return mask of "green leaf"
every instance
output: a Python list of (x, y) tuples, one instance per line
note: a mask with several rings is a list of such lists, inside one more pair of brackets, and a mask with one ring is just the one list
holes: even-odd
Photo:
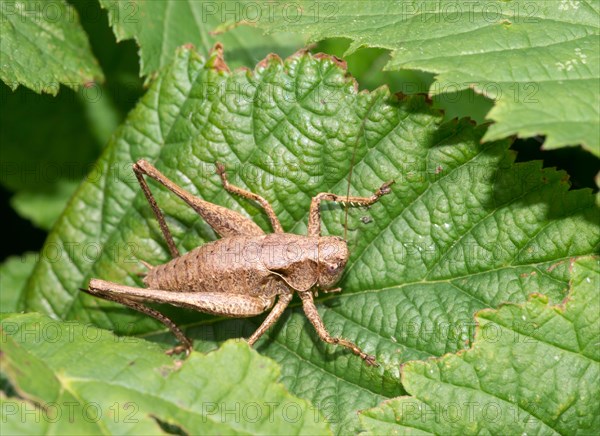
[(240, 17), (240, 21), (257, 25), (269, 32), (293, 31), (308, 35), (311, 41), (342, 36), (353, 40), (349, 52), (363, 46), (392, 49), (392, 57), (386, 68), (391, 70), (412, 69), (436, 73), (436, 80), (429, 94), (451, 93), (471, 88), (497, 102), (487, 117), (495, 122), (482, 139), (490, 141), (516, 134), (522, 137), (546, 135), (545, 149), (581, 144), (596, 155), (600, 155), (600, 88), (596, 85), (600, 79), (600, 12), (598, 0), (522, 0), (487, 2), (459, 2), (448, 0), (411, 2), (403, 1), (372, 1), (368, 2), (337, 0), (322, 3), (309, 0), (277, 5), (271, 14), (262, 14), (259, 20), (250, 20)]
[(50, 0), (42, 2), (34, 0), (24, 0), (18, 1), (6, 0), (1, 3), (0, 14), (0, 32), (2, 36), (0, 46), (1, 61), (0, 66), (0, 79), (14, 91), (21, 84), (39, 93), (58, 94), (59, 84), (63, 84), (73, 89), (88, 86), (94, 82), (104, 82), (104, 76), (91, 51), (87, 37), (79, 21), (79, 17), (75, 9), (63, 0)]
[(253, 351), (242, 341), (229, 341), (216, 351), (205, 355), (194, 353), (183, 362), (170, 359), (155, 345), (142, 340), (120, 339), (110, 333), (85, 324), (57, 322), (39, 314), (26, 314), (7, 317), (2, 320), (2, 368), (21, 398), (3, 398), (3, 431), (6, 422), (10, 428), (28, 427), (43, 428), (43, 434), (156, 434), (167, 428), (178, 429), (189, 435), (199, 429), (208, 434), (328, 434), (328, 429), (321, 416), (305, 401), (291, 396), (278, 381), (281, 372), (275, 363)]
[(600, 390), (600, 270), (598, 258), (585, 258), (572, 264), (571, 292), (565, 304), (557, 306), (549, 305), (547, 296), (536, 294), (525, 304), (506, 304), (498, 310), (484, 310), (475, 315), (478, 325), (473, 348), (461, 354), (451, 354), (424, 362), (410, 362), (403, 367), (402, 382), (412, 397), (402, 397), (387, 401), (378, 407), (361, 413), (361, 421), (365, 429), (375, 434), (413, 434), (423, 432), (441, 434), (597, 434), (600, 430), (600, 404), (597, 397)]
[(37, 253), (27, 253), (21, 256), (12, 256), (6, 259), (0, 266), (0, 312), (16, 312), (19, 308), (19, 302), (23, 288), (29, 277), (37, 261), (38, 257)]
[(140, 70), (142, 75), (150, 75), (171, 62), (176, 48), (185, 44), (192, 44), (198, 47), (199, 52), (206, 56), (217, 41), (223, 43), (229, 55), (231, 67), (246, 66), (250, 68), (272, 51), (284, 57), (289, 55), (302, 46), (302, 40), (296, 35), (283, 33), (279, 35), (265, 36), (260, 30), (248, 28), (240, 28), (216, 37), (211, 34), (214, 28), (223, 23), (226, 19), (257, 7), (256, 2), (246, 1), (211, 1), (203, 0), (185, 1), (173, 0), (138, 2), (127, 2), (112, 0), (100, 0), (102, 7), (108, 10), (110, 22), (118, 40), (134, 38), (140, 48), (141, 66)]
[[(158, 265), (170, 259), (159, 228), (129, 166), (141, 157), (155, 164), (168, 177), (193, 194), (248, 215), (267, 232), (271, 227), (259, 206), (224, 191), (214, 168), (215, 160), (225, 163), (231, 182), (264, 196), (273, 206), (286, 231), (305, 235), (310, 199), (319, 192), (346, 193), (348, 173), (353, 166), (351, 193), (368, 196), (386, 180), (396, 179), (392, 192), (368, 210), (349, 209), (348, 240), (351, 256), (340, 284), (344, 292), (321, 297), (319, 311), (331, 333), (354, 341), (367, 352), (376, 355), (381, 367), (371, 368), (349, 352), (321, 343), (297, 303), (257, 345), (259, 351), (281, 363), (284, 384), (295, 394), (310, 401), (323, 412), (338, 433), (353, 431), (358, 423), (356, 410), (377, 406), (382, 400), (404, 394), (399, 372), (401, 363), (469, 348), (474, 328), (473, 312), (508, 301), (522, 303), (530, 293), (543, 290), (554, 303), (563, 300), (568, 288), (568, 259), (595, 252), (600, 245), (596, 199), (588, 190), (568, 191), (567, 175), (533, 162), (514, 164), (508, 141), (480, 144), (484, 130), (464, 121), (440, 125), (441, 115), (421, 96), (398, 99), (383, 88), (370, 93), (360, 92), (336, 59), (299, 53), (283, 62), (271, 56), (252, 71), (227, 72), (217, 52), (206, 61), (191, 49), (180, 49), (173, 63), (160, 75), (114, 136), (88, 180), (82, 185), (47, 240), (23, 298), (28, 308), (62, 319), (76, 319), (131, 335), (142, 334), (164, 344), (174, 341), (154, 320), (78, 292), (93, 277), (141, 287), (142, 260)], [(194, 338), (196, 350), (213, 350), (225, 339), (250, 336), (263, 318), (227, 320), (174, 308), (161, 308)], [(158, 203), (163, 208), (178, 246), (183, 253), (216, 238), (214, 232), (189, 208), (162, 187), (151, 184)], [(322, 208), (323, 234), (344, 235), (344, 209), (330, 203)]]
[[(382, 71), (384, 65), (388, 63), (390, 56), (389, 50), (377, 48), (362, 48), (349, 54), (345, 55), (350, 45), (350, 40), (342, 38), (329, 38), (321, 41), (312, 48), (310, 52), (317, 53), (322, 52), (342, 58), (347, 64), (348, 71), (358, 82), (361, 89), (374, 89), (384, 84), (388, 86), (391, 92), (399, 92), (406, 95), (427, 93), (436, 78), (433, 74), (416, 70), (408, 70)], [(469, 117), (478, 124), (484, 124), (486, 115), (493, 106), (493, 101), (475, 92), (471, 89), (460, 91), (448, 92), (432, 96), (433, 107), (442, 110), (444, 114), (444, 121), (449, 121), (455, 118)]]

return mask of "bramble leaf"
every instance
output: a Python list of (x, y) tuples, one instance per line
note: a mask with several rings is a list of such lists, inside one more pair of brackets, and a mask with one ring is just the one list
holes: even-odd
[(119, 339), (109, 332), (87, 325), (71, 322), (58, 322), (38, 314), (6, 316), (1, 323), (2, 341), (1, 368), (19, 396), (2, 398), (3, 433), (35, 431), (39, 434), (158, 434), (168, 429), (190, 434), (202, 429), (203, 433), (220, 434), (330, 434), (322, 416), (308, 402), (291, 396), (279, 381), (279, 367), (271, 360), (261, 356), (242, 342), (229, 341), (216, 351), (205, 355), (194, 353), (184, 362), (172, 360), (155, 344), (136, 339)]
[(600, 387), (600, 266), (597, 258), (584, 258), (572, 263), (571, 293), (562, 305), (551, 305), (544, 295), (536, 294), (524, 304), (508, 304), (497, 310), (485, 309), (476, 314), (478, 325), (472, 350), (422, 362), (411, 362), (403, 367), (402, 382), (412, 397), (402, 397), (390, 400), (375, 408), (362, 412), (361, 419), (364, 428), (375, 434), (413, 434), (420, 431), (429, 433), (488, 434), (597, 434), (600, 430), (600, 404), (597, 399)]
[[(168, 250), (151, 211), (131, 171), (131, 164), (142, 157), (154, 164), (170, 179), (195, 195), (246, 214), (267, 232), (270, 224), (259, 206), (224, 191), (213, 166), (217, 160), (225, 164), (231, 182), (264, 196), (272, 204), (286, 231), (305, 234), (311, 197), (320, 192), (346, 193), (348, 173), (353, 166), (352, 194), (369, 195), (387, 180), (397, 180), (391, 192), (368, 210), (349, 210), (348, 241), (351, 255), (341, 283), (344, 292), (321, 297), (318, 310), (331, 333), (354, 341), (382, 365), (378, 368), (368, 367), (352, 353), (321, 343), (297, 303), (257, 345), (257, 350), (281, 363), (284, 384), (296, 395), (312, 401), (339, 434), (356, 430), (358, 423), (356, 412), (405, 393), (398, 371), (402, 363), (470, 348), (474, 327), (473, 312), (505, 302), (523, 303), (532, 292), (544, 292), (553, 303), (563, 300), (568, 290), (569, 258), (595, 253), (600, 245), (597, 198), (587, 190), (569, 191), (566, 173), (542, 168), (540, 162), (515, 163), (507, 141), (480, 143), (484, 130), (464, 121), (440, 125), (441, 117), (422, 96), (397, 98), (384, 89), (359, 93), (338, 59), (299, 53), (283, 62), (272, 55), (251, 71), (228, 72), (218, 50), (206, 61), (191, 49), (182, 48), (113, 137), (91, 175), (79, 189), (49, 237), (27, 286), (24, 302), (28, 310), (39, 311), (60, 319), (75, 319), (131, 335), (142, 335), (169, 346), (174, 338), (152, 319), (78, 292), (92, 277), (141, 287), (142, 260), (155, 265), (169, 260)], [(229, 338), (249, 337), (263, 318), (227, 320), (174, 308), (161, 308), (195, 340), (195, 349), (209, 352)], [(191, 209), (159, 185), (150, 184), (158, 203), (165, 212), (177, 245), (183, 253), (217, 237)], [(322, 208), (323, 234), (344, 235), (344, 209), (329, 203)]]
[(594, 154), (600, 155), (600, 89), (597, 85), (600, 78), (600, 8), (596, 0), (522, 0), (487, 2), (458, 2), (450, 0), (412, 2), (383, 0), (370, 2), (337, 0), (320, 3), (309, 0), (277, 5), (271, 14), (261, 14), (258, 20), (240, 16), (238, 20), (259, 26), (269, 32), (292, 31), (309, 36), (310, 42), (330, 37), (346, 37), (352, 39), (351, 52), (363, 46), (392, 49), (392, 56), (386, 70), (412, 69), (436, 73), (436, 79), (429, 94), (451, 93), (471, 88), (497, 102), (487, 116), (494, 122), (483, 138), (486, 142), (517, 134), (522, 137), (545, 135), (544, 149), (581, 144)]
[(0, 4), (0, 52), (2, 59), (0, 63), (0, 79), (14, 91), (21, 84), (38, 93), (48, 93), (54, 95), (58, 93), (60, 83), (77, 90), (82, 86), (89, 86), (96, 82), (104, 82), (104, 76), (91, 50), (87, 36), (80, 24), (76, 10), (64, 0), (50, 0), (42, 2), (33, 0), (5, 0)]

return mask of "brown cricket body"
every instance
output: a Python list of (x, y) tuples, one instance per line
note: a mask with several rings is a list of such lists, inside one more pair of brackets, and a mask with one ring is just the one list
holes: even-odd
[(258, 236), (235, 236), (207, 243), (164, 264), (152, 267), (143, 280), (146, 287), (176, 292), (207, 292), (248, 295), (255, 297), (271, 298), (289, 291), (286, 285), (297, 291), (309, 291), (314, 285), (325, 289), (338, 282), (347, 261), (348, 251), (345, 241), (336, 237), (312, 237), (290, 234), (269, 234)]
[[(149, 268), (143, 280), (146, 288), (131, 287), (92, 278), (86, 293), (120, 303), (153, 317), (164, 323), (183, 344), (168, 352), (190, 352), (193, 344), (170, 319), (142, 303), (147, 301), (170, 304), (217, 315), (233, 317), (252, 317), (273, 308), (261, 325), (247, 341), (253, 345), (281, 315), (291, 300), (294, 292), (300, 296), (305, 314), (316, 330), (320, 338), (328, 343), (342, 345), (372, 365), (377, 365), (374, 357), (365, 353), (353, 343), (344, 339), (331, 337), (327, 331), (314, 304), (313, 295), (318, 290), (325, 292), (339, 292), (340, 288), (332, 288), (342, 276), (349, 254), (346, 242), (341, 237), (320, 235), (320, 201), (326, 200), (366, 206), (373, 204), (383, 195), (389, 193), (392, 182), (385, 183), (370, 197), (343, 197), (329, 193), (318, 194), (311, 202), (307, 236), (284, 233), (280, 223), (270, 205), (264, 198), (229, 183), (223, 166), (217, 163), (217, 169), (226, 190), (257, 202), (265, 209), (275, 232), (267, 235), (252, 221), (236, 212), (192, 196), (167, 178), (148, 162), (141, 160), (132, 167), (156, 216), (173, 258), (165, 264), (153, 266), (143, 262)], [(222, 238), (198, 247), (187, 253), (180, 255), (166, 224), (165, 218), (155, 201), (143, 175), (149, 176), (172, 191), (195, 209)]]

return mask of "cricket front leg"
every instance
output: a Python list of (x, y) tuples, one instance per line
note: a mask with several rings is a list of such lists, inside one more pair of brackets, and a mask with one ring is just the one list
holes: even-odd
[(331, 193), (320, 193), (313, 197), (310, 205), (308, 225), (308, 236), (321, 236), (320, 217), (320, 203), (323, 201), (331, 201), (341, 203), (349, 204), (353, 206), (370, 206), (379, 200), (379, 198), (391, 192), (390, 186), (395, 182), (393, 180), (385, 183), (370, 197), (343, 196)]
[(316, 330), (320, 338), (324, 341), (330, 344), (340, 345), (345, 347), (352, 351), (356, 355), (362, 358), (368, 365), (379, 366), (375, 359), (375, 357), (364, 352), (355, 344), (347, 340), (340, 338), (335, 338), (330, 335), (326, 329), (314, 303), (311, 292), (301, 292), (299, 294), (302, 300), (303, 307), (305, 314)]

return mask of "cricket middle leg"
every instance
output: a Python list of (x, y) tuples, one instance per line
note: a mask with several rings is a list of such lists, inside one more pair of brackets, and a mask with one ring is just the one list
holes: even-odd
[(222, 237), (245, 235), (245, 236), (260, 235), (265, 233), (250, 219), (230, 209), (211, 203), (193, 195), (182, 188), (168, 178), (150, 163), (142, 159), (133, 164), (133, 169), (143, 191), (154, 212), (170, 250), (174, 258), (180, 256), (165, 221), (164, 215), (157, 205), (143, 176), (148, 176), (165, 187), (183, 200), (191, 207)]
[(292, 292), (280, 295), (276, 304), (260, 326), (252, 335), (248, 340), (249, 345), (253, 346), (256, 341), (273, 325), (275, 324), (291, 301), (293, 296)]
[(259, 195), (231, 184), (228, 180), (225, 168), (222, 164), (217, 162), (216, 164), (217, 172), (220, 176), (224, 187), (227, 191), (236, 194), (254, 201), (260, 204), (265, 211), (270, 220), (275, 233), (283, 233), (283, 228), (270, 203), (266, 199)]

